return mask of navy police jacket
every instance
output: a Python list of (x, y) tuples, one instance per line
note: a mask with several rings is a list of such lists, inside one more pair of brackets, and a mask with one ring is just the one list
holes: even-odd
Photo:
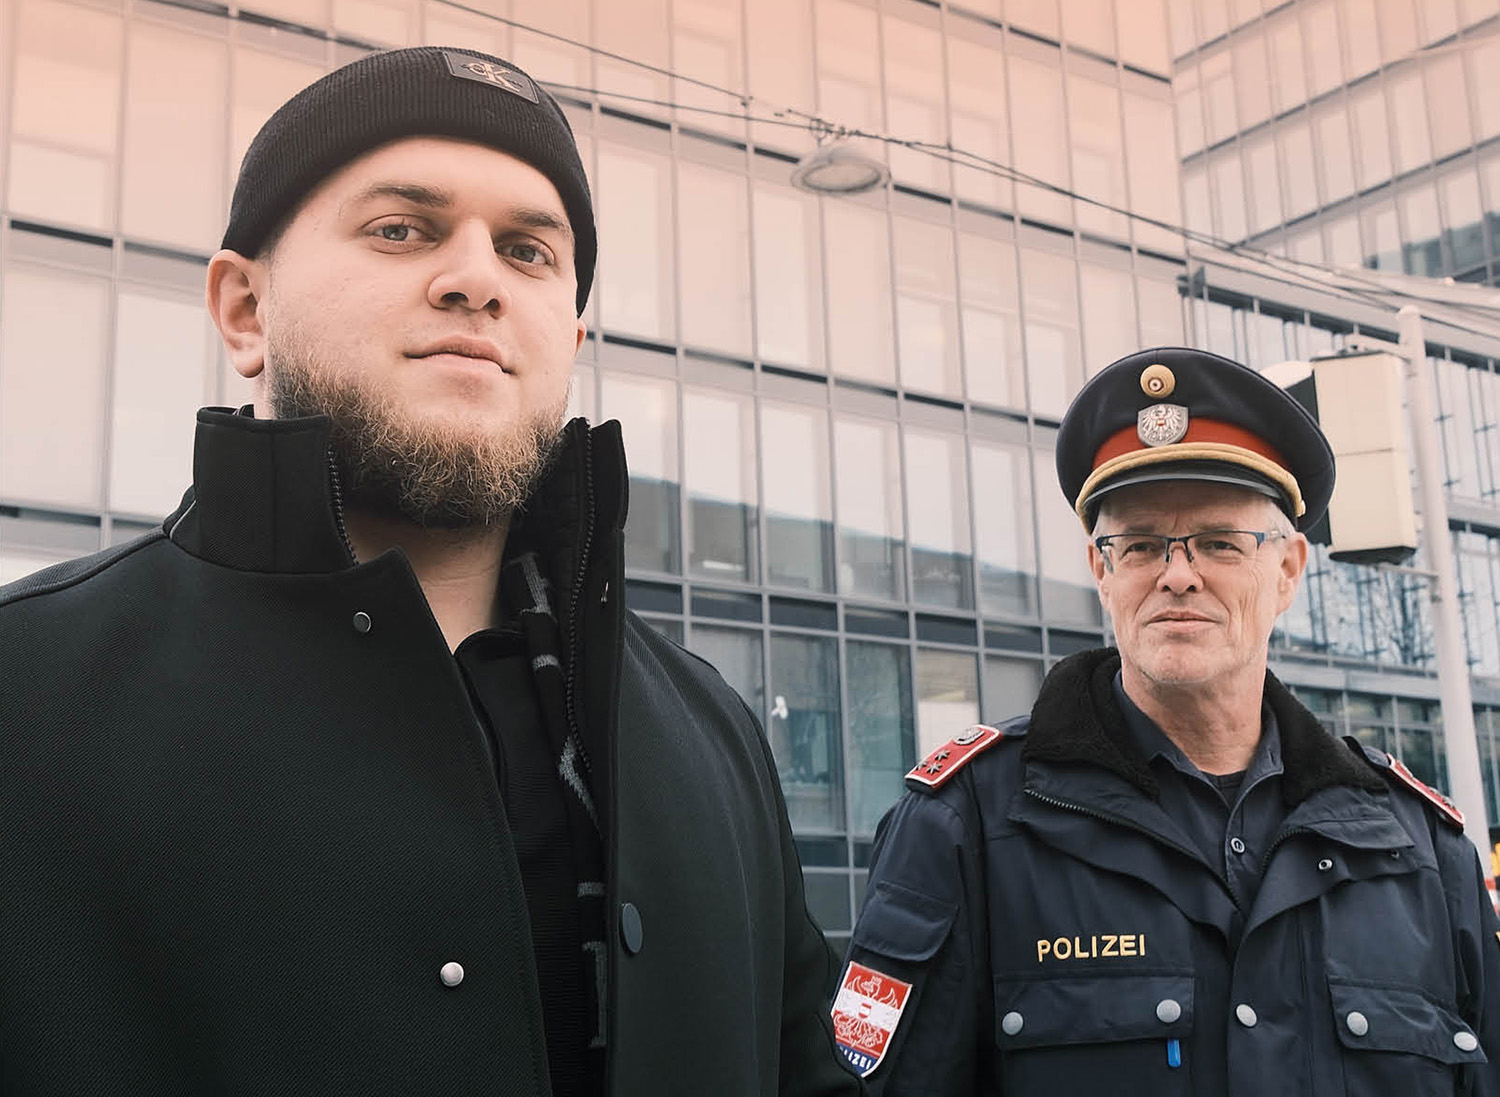
[(1247, 910), (1155, 802), (1155, 779), (1128, 740), (1110, 687), (1120, 659), (1111, 651), (1069, 657), (1048, 676), (1030, 717), (960, 737), (925, 763), (952, 775), (935, 789), (917, 783), (880, 823), (863, 911), (854, 932), (833, 1017), (841, 1045), (877, 1094), (1134, 1095), (1438, 1095), (1500, 1093), (1500, 931), (1471, 843), (1446, 815), (1392, 770), (1389, 756), (1335, 740), (1269, 673), (1265, 694), (1282, 730), (1284, 821), (1265, 858), (1260, 889)]

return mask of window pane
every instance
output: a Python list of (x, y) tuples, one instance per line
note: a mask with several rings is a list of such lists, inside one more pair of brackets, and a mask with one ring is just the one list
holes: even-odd
[(828, 420), (824, 411), (763, 402), (761, 409), (763, 479), (766, 502), (767, 583), (812, 591), (832, 591), (834, 555), (830, 495)]
[(1386, 116), (1385, 101), (1378, 86), (1372, 84), (1351, 95), (1350, 108), (1356, 139), (1359, 188), (1364, 189), (1390, 178), (1392, 171), (1389, 139), (1390, 129)]
[(682, 337), (685, 343), (747, 358), (751, 356), (749, 237), (747, 181), (744, 176), (679, 162), (679, 200), (682, 300)]
[(1420, 72), (1412, 71), (1390, 80), (1388, 89), (1395, 142), (1397, 171), (1403, 173), (1430, 161), (1432, 157), (1431, 132), (1427, 116), (1425, 96)]
[(694, 621), (689, 638), (691, 650), (712, 664), (726, 681), (741, 697), (759, 721), (765, 718), (765, 710), (762, 635), (761, 631), (707, 626)]
[(816, 200), (786, 188), (757, 184), (755, 190), (755, 253), (756, 317), (759, 357), (766, 361), (819, 369), (823, 365), (821, 280)]
[(1141, 347), (1181, 345), (1184, 341), (1182, 319), (1182, 299), (1176, 284), (1141, 279), (1137, 282), (1140, 304)]
[(1464, 170), (1443, 180), (1440, 184), (1445, 211), (1447, 238), (1455, 267), (1459, 270), (1483, 262), (1482, 216), (1477, 179), (1471, 170)]
[[(910, 139), (942, 146), (946, 141), (943, 87), (943, 42), (937, 31), (910, 21), (883, 16), (887, 126), (889, 132)], [(948, 162), (921, 150), (891, 147), (890, 164), (894, 180), (931, 192), (947, 194), (951, 189)]]
[(1267, 68), (1265, 37), (1259, 33), (1239, 38), (1233, 49), (1233, 63), (1240, 129), (1248, 129), (1269, 117), (1272, 111), (1270, 83)]
[(1500, 41), (1492, 38), (1476, 45), (1467, 51), (1469, 60), (1468, 67), (1471, 91), (1478, 108), (1474, 118), (1477, 139), (1482, 140), (1500, 133), (1500, 96), (1494, 95), (1493, 74), (1500, 69)]
[(983, 612), (1037, 616), (1036, 568), (1032, 524), (1031, 476), (1025, 447), (977, 441), (972, 445), (974, 513), (979, 567), (979, 604)]
[(1040, 687), (1042, 676), (1042, 667), (1039, 661), (988, 655), (983, 659), (984, 689), (983, 718), (993, 724), (1030, 711)]
[(901, 383), (906, 388), (955, 396), (962, 396), (957, 329), (953, 236), (950, 228), (899, 216), (894, 220), (897, 281), (897, 324)]
[(1347, 114), (1342, 104), (1331, 104), (1319, 112), (1314, 121), (1320, 152), (1318, 163), (1322, 173), (1323, 203), (1328, 206), (1354, 192), (1353, 156), (1350, 144)]
[(1432, 141), (1435, 158), (1440, 159), (1468, 146), (1471, 142), (1470, 113), (1467, 107), (1467, 97), (1460, 55), (1435, 58), (1425, 69), (1428, 101), (1433, 107)]
[[(951, 124), (954, 145), (981, 158), (1003, 164), (1009, 161), (1004, 63), (997, 35), (994, 48), (956, 37), (948, 38)], [(976, 167), (955, 166), (955, 191), (962, 200), (997, 209), (1012, 209), (1013, 201), (1010, 183), (995, 173)]]
[(960, 274), (962, 297), (962, 329), (967, 390), (970, 400), (1023, 410), (1025, 403), (1023, 359), (1016, 281), (1015, 249), (1011, 244), (969, 234), (960, 234)]
[(1380, 61), (1375, 25), (1375, 14), (1373, 0), (1340, 0), (1341, 10), (1340, 14), (1344, 37), (1345, 72), (1351, 81), (1376, 69)]
[[(1123, 95), (1125, 148), (1130, 194), (1129, 208), (1168, 225), (1178, 225), (1183, 221), (1179, 197), (1178, 159), (1174, 151), (1172, 109), (1169, 102), (1127, 93)], [(1138, 245), (1168, 254), (1181, 253), (1182, 238), (1169, 229), (1134, 221), (1133, 230)]]
[(903, 776), (916, 761), (912, 685), (907, 647), (849, 641), (846, 647), (849, 698), (850, 758), (848, 770), (851, 828), (854, 835), (871, 835), (884, 812), (904, 793)]
[(753, 401), (747, 396), (691, 390), (684, 393), (685, 483), (688, 495), (689, 549), (690, 573), (704, 577), (749, 582), (758, 582), (758, 514), (756, 506)]
[(1415, 191), (1404, 194), (1400, 201), (1402, 219), (1404, 223), (1403, 266), (1407, 273), (1424, 276), (1437, 277), (1443, 275), (1443, 266), (1436, 192), (1430, 185), (1424, 185)]
[(16, 37), (7, 206), (10, 213), (107, 231), (114, 223), (114, 171), (119, 111), (122, 31), (119, 17), (80, 7), (34, 0), (24, 5), (14, 25)]
[(1125, 63), (1159, 74), (1171, 74), (1171, 63), (1166, 13), (1162, 0), (1129, 0), (1116, 3), (1115, 10), (1119, 55)]
[(1086, 536), (1079, 519), (1057, 485), (1054, 453), (1039, 450), (1034, 459), (1034, 477), (1041, 557), (1043, 615), (1050, 621), (1081, 623), (1095, 625), (1101, 623), (1101, 611), (1092, 575), (1087, 565)]
[(1079, 344), (1077, 294), (1073, 260), (1065, 257), (1022, 248), (1025, 296), (1025, 332), (1027, 367), (1031, 407), (1034, 414), (1059, 420), (1082, 381), (1081, 353)]
[[(670, 67), (667, 8), (667, 0), (635, 0), (630, 4), (594, 4), (594, 43), (604, 51), (661, 69)], [(632, 96), (661, 100), (670, 99), (666, 77), (640, 66), (600, 56), (595, 59), (599, 88)], [(666, 108), (654, 104), (626, 100), (619, 104), (630, 113), (664, 116), (668, 113)], [(588, 24), (581, 21), (570, 28), (569, 37), (577, 37), (578, 28)]]
[(1391, 202), (1387, 201), (1376, 207), (1367, 207), (1361, 211), (1360, 218), (1365, 251), (1364, 266), (1374, 269), (1400, 271), (1402, 267), (1402, 255), (1395, 208)]
[(126, 233), (206, 253), (215, 251), (223, 225), (225, 206), (227, 52), (224, 46), (204, 38), (137, 23), (131, 32), (122, 181), (122, 224)]
[(1239, 154), (1232, 147), (1219, 152), (1212, 164), (1211, 171), (1216, 199), (1217, 229), (1219, 236), (1233, 242), (1241, 241), (1247, 234), (1247, 227), (1244, 188)]
[(113, 424), (111, 450), (110, 509), (155, 518), (164, 516), (174, 510), (191, 479), (196, 410), (213, 399), (208, 387), (213, 350), (209, 324), (200, 301), (172, 301), (122, 289), (117, 303)]
[(675, 341), (673, 310), (671, 187), (667, 162), (658, 156), (601, 143), (598, 152), (598, 184), (599, 278), (595, 295), (600, 303), (601, 326), (606, 330), (666, 341)]
[(1339, 44), (1340, 40), (1333, 0), (1322, 0), (1304, 10), (1304, 38), (1310, 57), (1307, 71), (1311, 74), (1311, 95), (1317, 96), (1340, 84), (1342, 80), (1342, 67)]
[[(673, 35), (672, 69), (683, 76), (737, 92), (742, 90), (742, 15), (739, 0), (677, 0), (672, 5)], [(697, 130), (723, 134), (737, 140), (745, 139), (745, 122), (693, 110), (682, 109), (676, 113), (680, 124)], [(679, 104), (723, 112), (726, 100), (722, 94), (683, 80), (674, 82), (673, 98)]]
[[(749, 60), (749, 90), (752, 95), (810, 113), (817, 111), (812, 67), (813, 19), (810, 0), (750, 0), (745, 6)], [(813, 136), (800, 126), (752, 125), (752, 136), (756, 144), (796, 152), (812, 147)]]
[(841, 744), (838, 657), (836, 639), (772, 633), (770, 640), (770, 712), (766, 730), (775, 757), (791, 823), (797, 829), (844, 830), (841, 767)]
[(1136, 332), (1135, 305), (1131, 278), (1128, 272), (1084, 262), (1080, 264), (1083, 307), (1081, 311), (1085, 321), (1085, 340), (1087, 373), (1090, 377), (1112, 362), (1141, 348)]
[[(1070, 75), (1068, 93), (1070, 113), (1074, 188), (1079, 194), (1116, 208), (1124, 208), (1128, 205), (1126, 197), (1119, 89), (1105, 83)], [(1084, 201), (1076, 204), (1078, 227), (1084, 231), (1119, 239), (1128, 239), (1127, 218)]]
[(978, 686), (976, 657), (972, 654), (919, 648), (916, 653), (918, 729), (918, 757), (922, 757), (965, 729), (979, 722)]
[(1266, 134), (1244, 144), (1245, 156), (1251, 179), (1251, 234), (1258, 234), (1281, 222), (1280, 194), (1276, 150), (1272, 135)]
[(1294, 10), (1289, 18), (1282, 18), (1273, 28), (1268, 35), (1272, 61), (1272, 70), (1274, 74), (1273, 90), (1279, 111), (1286, 111), (1304, 102), (1308, 98), (1302, 50), (1301, 29)]
[(843, 200), (823, 201), (827, 264), (828, 318), (833, 372), (885, 384), (894, 383), (890, 250), (887, 222), (884, 213)]
[[(1014, 146), (1014, 162), (1021, 172), (1062, 187), (1069, 187), (1068, 155), (1061, 69), (1011, 55), (1007, 66), (1010, 83), (1011, 126)], [(1018, 186), (1018, 206), (1023, 213), (1060, 225), (1069, 225), (1069, 201), (1066, 197), (1021, 182)]]
[(1236, 110), (1230, 52), (1221, 51), (1206, 58), (1201, 65), (1201, 79), (1205, 108), (1205, 122), (1207, 142), (1212, 145), (1233, 135), (1237, 131)]
[(835, 428), (840, 561), (839, 590), (845, 594), (902, 600), (905, 596), (905, 551), (901, 501), (897, 435), (895, 425), (866, 420), (841, 419)]
[(104, 393), (109, 286), (102, 280), (14, 267), (6, 272), (0, 303), (0, 493), (8, 500), (95, 509), (101, 505), (101, 448), (104, 435)]
[[(836, 118), (849, 128), (873, 132), (884, 132), (881, 104), (879, 61), (879, 25), (874, 12), (862, 6), (841, 0), (816, 0), (818, 87), (819, 112), (826, 118)], [(859, 139), (852, 143), (862, 152), (878, 160), (885, 160), (885, 144)]]
[[(1116, 57), (1117, 53), (1114, 37), (1114, 18), (1110, 0), (1062, 0), (1061, 7), (1063, 34), (1067, 41), (1105, 57)], [(1133, 7), (1134, 0), (1126, 0)]]
[(905, 435), (907, 466), (907, 502), (911, 536), (913, 602), (957, 609), (971, 608), (973, 604), (967, 477), (961, 435), (935, 435), (908, 429)]
[(602, 378), (603, 417), (620, 419), (629, 468), (630, 505), (625, 533), (627, 567), (667, 573), (680, 572), (676, 388), (672, 382), (647, 380), (605, 371)]
[(1298, 121), (1284, 127), (1277, 136), (1282, 169), (1284, 214), (1285, 220), (1291, 221), (1313, 210), (1319, 202), (1314, 172), (1314, 159), (1310, 130), (1306, 122)]

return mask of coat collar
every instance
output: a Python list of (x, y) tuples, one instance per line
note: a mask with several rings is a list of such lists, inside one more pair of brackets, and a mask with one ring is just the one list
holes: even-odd
[[(1021, 753), (1022, 760), (1099, 766), (1114, 773), (1154, 800), (1160, 787), (1129, 733), (1111, 686), (1121, 660), (1115, 649), (1098, 649), (1067, 657), (1047, 676), (1032, 711), (1028, 734)], [(1384, 784), (1363, 760), (1333, 738), (1268, 670), (1266, 676), (1264, 698), (1279, 722), (1284, 772), (1280, 785), (1285, 805), (1292, 808), (1320, 789), (1342, 785), (1383, 792)]]
[[(196, 557), (236, 570), (288, 574), (331, 573), (354, 565), (342, 529), (341, 507), (328, 445), (331, 425), (325, 416), (281, 420), (255, 418), (249, 409), (207, 408), (198, 411), (192, 486), (162, 527), (173, 542)], [(618, 423), (612, 421), (592, 430), (584, 419), (566, 424), (554, 462), (516, 519), (507, 542), (507, 557), (534, 550), (548, 563), (549, 577), (562, 594), (570, 590), (592, 538), (605, 538), (623, 528), (627, 502), (625, 464)]]

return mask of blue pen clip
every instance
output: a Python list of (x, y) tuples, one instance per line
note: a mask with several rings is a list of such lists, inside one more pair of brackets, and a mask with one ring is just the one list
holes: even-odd
[(1170, 1037), (1167, 1041), (1167, 1063), (1170, 1068), (1179, 1068), (1182, 1062), (1180, 1043), (1179, 1039)]

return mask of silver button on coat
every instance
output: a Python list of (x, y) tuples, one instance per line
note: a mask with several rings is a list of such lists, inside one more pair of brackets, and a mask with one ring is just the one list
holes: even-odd
[(1254, 1009), (1249, 1005), (1245, 1003), (1240, 1003), (1235, 1008), (1235, 1013), (1236, 1017), (1242, 1025), (1248, 1028), (1253, 1027), (1257, 1024), (1258, 1018)]
[(1182, 1011), (1180, 1004), (1175, 1000), (1169, 998), (1161, 1001), (1157, 1004), (1155, 1012), (1158, 1019), (1162, 1022), (1168, 1024), (1174, 1023), (1181, 1017)]
[(1465, 1052), (1475, 1051), (1478, 1047), (1478, 1040), (1475, 1034), (1466, 1030), (1460, 1030), (1453, 1035), (1453, 1042), (1458, 1049)]
[(1012, 1011), (1007, 1013), (1002, 1017), (1001, 1024), (1002, 1031), (1005, 1035), (1012, 1036), (1017, 1035), (1022, 1029), (1024, 1025), (1024, 1019), (1020, 1013)]
[(1352, 1011), (1346, 1015), (1346, 1026), (1353, 1035), (1359, 1037), (1366, 1035), (1369, 1029), (1369, 1021), (1361, 1011)]
[(444, 964), (440, 970), (440, 978), (445, 986), (454, 987), (460, 984), (464, 977), (464, 970), (461, 964), (451, 961)]

